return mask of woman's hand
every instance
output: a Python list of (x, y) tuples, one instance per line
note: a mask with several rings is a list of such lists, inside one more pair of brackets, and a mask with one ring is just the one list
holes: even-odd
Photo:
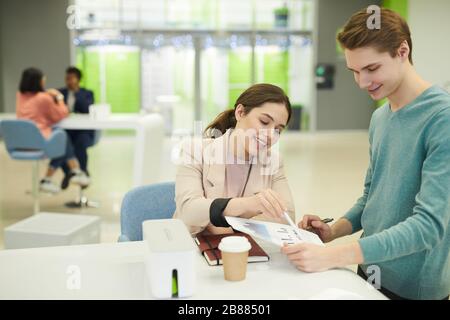
[(281, 248), (281, 252), (286, 255), (292, 264), (298, 269), (304, 272), (322, 272), (333, 268), (344, 267), (351, 264), (360, 264), (364, 262), (362, 251), (358, 242), (348, 244), (330, 247), (307, 243), (302, 243), (291, 245), (285, 245)]
[(299, 222), (298, 227), (302, 229), (310, 231), (316, 233), (324, 243), (334, 240), (334, 236), (332, 228), (327, 224), (321, 221), (321, 218), (315, 215), (304, 215), (302, 221)]
[(270, 189), (266, 189), (249, 198), (248, 203), (250, 209), (254, 211), (264, 215), (272, 219), (281, 219), (285, 216), (283, 214), (287, 209), (281, 196), (276, 192)]
[(229, 216), (240, 217), (249, 219), (262, 214), (273, 220), (282, 219), (283, 217), (283, 213), (286, 209), (284, 201), (278, 193), (270, 189), (267, 189), (249, 197), (234, 198), (229, 201), (227, 206), (224, 211), (224, 216)]
[(63, 94), (59, 91), (55, 89), (51, 88), (52, 89), (47, 89), (47, 91), (46, 92), (51, 95), (51, 96), (56, 97), (60, 95), (61, 95)]

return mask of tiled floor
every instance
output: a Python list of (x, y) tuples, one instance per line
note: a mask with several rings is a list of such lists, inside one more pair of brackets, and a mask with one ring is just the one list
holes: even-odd
[[(367, 131), (351, 131), (349, 132), (333, 132), (310, 134), (301, 134), (287, 133), (282, 138), (280, 149), (283, 155), (286, 171), (295, 199), (297, 221), (305, 213), (316, 213), (324, 217), (339, 217), (350, 208), (362, 192), (364, 176), (368, 162), (368, 150)], [(115, 242), (120, 232), (119, 222), (121, 201), (124, 195), (132, 187), (132, 164), (134, 140), (130, 137), (103, 137), (99, 144), (90, 149), (90, 170), (93, 183), (86, 192), (93, 200), (101, 201), (100, 209), (67, 209), (63, 203), (75, 199), (77, 192), (76, 186), (72, 188), (55, 196), (41, 196), (41, 211), (79, 213), (98, 215), (102, 220), (102, 242)], [(26, 194), (31, 184), (31, 163), (11, 160), (8, 156), (2, 142), (0, 143), (0, 248), (3, 248), (3, 230), (6, 226), (32, 215), (32, 197)], [(175, 180), (175, 167), (170, 161), (171, 140), (166, 138), (163, 155), (164, 159), (160, 180), (164, 181)], [(55, 178), (59, 181), (63, 177), (60, 171)], [(41, 163), (41, 172), (44, 173), (46, 163)], [(337, 241), (349, 241), (347, 238)]]

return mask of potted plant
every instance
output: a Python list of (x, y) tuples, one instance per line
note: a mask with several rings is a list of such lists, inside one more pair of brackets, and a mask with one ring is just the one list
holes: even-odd
[(286, 27), (288, 26), (289, 10), (286, 4), (285, 3), (283, 7), (276, 8), (274, 11), (275, 19), (275, 26), (278, 27)]

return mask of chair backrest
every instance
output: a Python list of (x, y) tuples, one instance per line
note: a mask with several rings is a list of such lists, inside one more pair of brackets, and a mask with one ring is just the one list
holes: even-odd
[(171, 219), (176, 209), (175, 200), (175, 182), (167, 182), (138, 187), (128, 192), (123, 199), (121, 210), (121, 235), (118, 242), (125, 241), (137, 241), (142, 240), (142, 225), (143, 221), (153, 219)]
[(98, 130), (94, 131), (92, 146), (96, 145), (99, 141), (101, 137), (102, 132), (101, 130)]
[(45, 140), (35, 123), (29, 120), (2, 120), (0, 124), (2, 135), (5, 142), (5, 146), (10, 154), (16, 150), (26, 149), (31, 150), (41, 150), (45, 149)]

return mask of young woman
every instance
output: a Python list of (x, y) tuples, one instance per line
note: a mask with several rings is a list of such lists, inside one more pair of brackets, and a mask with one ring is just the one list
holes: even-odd
[(268, 84), (256, 84), (244, 91), (237, 100), (233, 109), (223, 112), (204, 130), (208, 138), (185, 141), (181, 149), (181, 155), (176, 177), (176, 211), (174, 217), (183, 220), (193, 235), (203, 231), (213, 233), (227, 233), (232, 231), (224, 217), (229, 216), (266, 219), (285, 224), (282, 212), (287, 211), (290, 216), (294, 218), (294, 207), (292, 197), (279, 155), (271, 149), (288, 123), (291, 115), (291, 106), (288, 98), (281, 88)]
[(362, 230), (364, 235), (357, 241), (328, 247), (309, 244), (286, 246), (282, 250), (300, 270), (308, 272), (322, 271), (351, 264), (360, 264), (358, 274), (375, 281), (385, 295), (393, 299), (447, 299), (450, 289), (450, 95), (444, 90), (427, 82), (418, 75), (412, 63), (412, 43), (408, 25), (400, 15), (387, 9), (381, 9), (381, 29), (368, 29), (367, 24), (371, 14), (364, 9), (354, 14), (337, 37), (344, 50), (348, 69), (353, 72), (356, 83), (375, 100), (386, 98), (388, 102), (374, 112), (369, 128), (370, 160), (365, 182), (363, 195), (349, 211), (331, 227), (321, 222), (319, 217), (311, 215), (305, 216), (299, 225), (303, 228), (312, 227), (325, 243)]
[[(48, 138), (51, 134), (52, 130), (52, 126), (70, 114), (64, 102), (64, 97), (58, 90), (52, 89), (44, 90), (45, 84), (45, 77), (41, 71), (35, 68), (29, 68), (23, 71), (18, 92), (16, 96), (16, 114), (18, 119), (29, 119), (36, 123), (44, 138)], [(62, 157), (51, 160), (45, 177), (41, 182), (40, 187), (42, 191), (46, 192), (57, 193), (60, 189), (57, 185), (52, 182), (51, 179), (56, 169), (66, 162), (73, 174), (71, 182), (79, 185), (86, 186), (89, 184), (89, 178), (80, 169), (79, 163), (74, 155), (73, 147), (70, 139), (67, 139), (66, 148), (66, 154)]]

